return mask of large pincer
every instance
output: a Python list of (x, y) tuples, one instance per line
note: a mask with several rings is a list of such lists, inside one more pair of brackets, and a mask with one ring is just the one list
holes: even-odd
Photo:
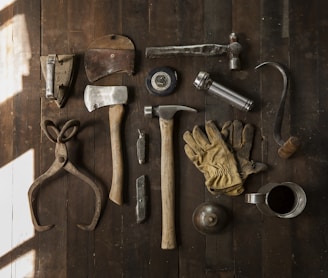
[(41, 125), (41, 127), (48, 139), (56, 144), (55, 155), (55, 160), (47, 171), (36, 179), (30, 187), (28, 193), (29, 202), (32, 221), (35, 228), (38, 232), (46, 231), (54, 227), (54, 225), (40, 225), (37, 215), (37, 196), (41, 185), (50, 178), (56, 174), (59, 170), (63, 168), (89, 185), (95, 193), (95, 211), (91, 223), (87, 225), (80, 224), (76, 225), (81, 229), (88, 231), (94, 230), (100, 217), (102, 206), (102, 199), (103, 193), (100, 187), (90, 178), (81, 172), (69, 161), (68, 156), (67, 147), (65, 143), (74, 137), (78, 131), (80, 123), (78, 120), (70, 120), (66, 122), (61, 130), (50, 120), (45, 120)]

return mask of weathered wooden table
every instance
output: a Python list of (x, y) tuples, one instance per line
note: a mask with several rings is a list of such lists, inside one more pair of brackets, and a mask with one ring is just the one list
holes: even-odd
[[(56, 227), (48, 232), (38, 233), (17, 245), (13, 239), (24, 230), (16, 225), (20, 215), (27, 207), (19, 207), (20, 201), (27, 198), (26, 189), (18, 191), (16, 182), (4, 181), (0, 188), (13, 193), (2, 197), (11, 204), (1, 217), (4, 221), (1, 226), (7, 236), (4, 241), (9, 248), (1, 248), (0, 272), (10, 268), (11, 277), (22, 277), (17, 274), (22, 266), (17, 262), (21, 256), (33, 251), (32, 270), (29, 277), (288, 277), (327, 277), (327, 157), (328, 53), (327, 31), (328, 5), (326, 1), (252, 0), (247, 1), (201, 0), (134, 1), (68, 0), (17, 0), (0, 10), (0, 34), (6, 30), (8, 36), (2, 36), (0, 66), (6, 77), (1, 84), (5, 84), (0, 95), (9, 88), (14, 76), (22, 66), (20, 57), (25, 55), (28, 62), (28, 73), (21, 76), (22, 86), (20, 91), (0, 104), (1, 147), (0, 166), (4, 167), (29, 150), (33, 150), (33, 178), (37, 177), (49, 167), (54, 158), (54, 145), (40, 132), (40, 122), (48, 118), (60, 124), (71, 118), (81, 120), (81, 129), (72, 148), (72, 160), (109, 190), (112, 176), (111, 152), (107, 108), (88, 113), (83, 102), (83, 90), (89, 82), (84, 71), (83, 54), (93, 40), (106, 34), (123, 34), (132, 39), (136, 48), (135, 75), (115, 74), (93, 83), (97, 85), (124, 85), (129, 87), (129, 99), (122, 129), (125, 164), (124, 205), (118, 206), (108, 200), (97, 228), (94, 232), (86, 232), (76, 228), (76, 223), (89, 222), (93, 213), (93, 195), (90, 189), (73, 176), (63, 173), (41, 188), (39, 203), (39, 214), (41, 223), (56, 223)], [(266, 163), (269, 171), (249, 177), (245, 184), (246, 192), (256, 192), (260, 186), (270, 182), (292, 181), (301, 185), (307, 194), (308, 200), (307, 207), (300, 216), (289, 220), (262, 216), (255, 206), (244, 204), (244, 196), (232, 197), (223, 196), (215, 198), (206, 191), (203, 176), (186, 157), (183, 148), (182, 134), (196, 125), (203, 126), (206, 120), (214, 120), (220, 127), (226, 121), (236, 119), (253, 124), (256, 128), (252, 159)], [(161, 250), (160, 147), (160, 134), (158, 120), (143, 117), (143, 106), (161, 104), (187, 105), (198, 109), (198, 114), (184, 113), (176, 114), (174, 133), (176, 184), (176, 221), (178, 248), (172, 251)], [(44, 81), (41, 76), (39, 56), (53, 53), (62, 54), (74, 53), (79, 57), (78, 72), (69, 98), (64, 108), (60, 109), (44, 97)], [(230, 72), (227, 57), (184, 57), (156, 59), (145, 59), (145, 47), (154, 46), (212, 43), (226, 44), (231, 31), (236, 32), (244, 49), (241, 57), (243, 70)], [(277, 156), (277, 146), (272, 137), (275, 113), (281, 96), (282, 82), (279, 72), (270, 68), (255, 72), (254, 67), (265, 60), (283, 63), (291, 73), (291, 88), (287, 101), (283, 131), (283, 137), (293, 134), (302, 139), (301, 149), (289, 160), (283, 160)], [(195, 88), (192, 83), (200, 70), (209, 72), (214, 80), (254, 100), (255, 106), (252, 112), (242, 112)], [(224, 231), (216, 236), (203, 236), (194, 229), (191, 219), (194, 209), (208, 199), (226, 207), (230, 213), (230, 222)], [(174, 94), (162, 98), (149, 94), (144, 86), (148, 71), (158, 66), (169, 66), (177, 70), (179, 82)], [(136, 225), (135, 210), (136, 200), (135, 179), (144, 173), (149, 181), (150, 215), (145, 223)], [(139, 128), (149, 135), (148, 162), (144, 165), (138, 165), (135, 146)], [(12, 167), (11, 172), (14, 177), (19, 176), (23, 169)], [(6, 73), (14, 64), (13, 75)]]

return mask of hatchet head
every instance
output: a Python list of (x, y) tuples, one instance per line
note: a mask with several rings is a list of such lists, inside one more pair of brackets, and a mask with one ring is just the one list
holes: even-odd
[(89, 46), (85, 53), (84, 58), (85, 69), (87, 77), (89, 81), (93, 82), (114, 73), (125, 72), (131, 76), (134, 72), (135, 48), (133, 42), (128, 38), (126, 36), (111, 34), (99, 38), (92, 42)]
[(128, 99), (128, 92), (126, 86), (103, 86), (87, 85), (84, 91), (84, 102), (86, 107), (89, 112), (91, 112), (96, 109), (101, 107), (119, 104), (126, 104)]

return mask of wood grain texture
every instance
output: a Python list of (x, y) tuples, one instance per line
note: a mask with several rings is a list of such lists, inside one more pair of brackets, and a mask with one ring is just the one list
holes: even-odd
[[(207, 59), (203, 57), (179, 57), (172, 66), (178, 71), (178, 87), (174, 94), (176, 98), (170, 102), (177, 103), (191, 107), (197, 110), (197, 113), (191, 113), (182, 111), (176, 114), (174, 120), (174, 136), (175, 170), (176, 222), (176, 227), (177, 243), (179, 247), (179, 276), (184, 277), (196, 276), (202, 277), (204, 268), (205, 238), (194, 229), (192, 222), (192, 215), (199, 202), (204, 199), (204, 177), (195, 167), (185, 154), (184, 149), (183, 133), (187, 130), (192, 130), (195, 125), (202, 125), (205, 121), (205, 100), (204, 93), (197, 90), (193, 84), (195, 78), (200, 70), (204, 69)], [(205, 1), (194, 0), (190, 1), (180, 1), (178, 4), (178, 42), (180, 45), (189, 44), (195, 44), (209, 42), (205, 40), (205, 36), (204, 31), (206, 27), (205, 5)], [(212, 60), (218, 62), (214, 56)], [(193, 22), (191, 27), (188, 22)], [(189, 179), (192, 174), (192, 180)]]
[(173, 132), (174, 120), (172, 119), (167, 120), (160, 118), (159, 122), (161, 134), (161, 183), (162, 217), (162, 236), (161, 249), (176, 249), (175, 221), (175, 186), (174, 167), (173, 136)]
[(109, 199), (110, 199), (115, 203), (119, 205), (123, 205), (123, 182), (124, 176), (123, 159), (122, 146), (121, 139), (122, 141), (121, 135), (122, 121), (124, 114), (124, 105), (114, 105), (109, 107), (109, 118), (110, 132), (112, 155), (112, 162), (113, 172), (111, 188), (109, 195)]
[[(0, 141), (2, 149), (0, 153), (0, 166), (1, 192), (12, 192), (2, 196), (3, 242), (0, 246), (0, 274), (5, 273), (4, 277), (23, 277), (21, 258), (33, 253), (30, 277), (231, 277), (327, 277), (327, 159), (327, 86), (328, 41), (327, 28), (328, 5), (326, 1), (252, 0), (186, 0), (150, 1), (110, 0), (17, 0), (0, 10), (1, 61), (0, 69), (4, 86), (0, 96), (21, 84), (16, 93), (0, 103)], [(34, 179), (48, 169), (54, 158), (54, 145), (40, 131), (40, 122), (48, 118), (61, 126), (69, 119), (78, 119), (82, 124), (75, 139), (69, 143), (69, 156), (75, 165), (102, 186), (107, 193), (115, 174), (108, 122), (108, 109), (104, 108), (88, 113), (83, 102), (83, 90), (89, 82), (84, 71), (84, 53), (92, 41), (107, 34), (127, 35), (136, 46), (135, 75), (114, 74), (97, 81), (93, 85), (126, 85), (129, 91), (129, 100), (125, 107), (121, 136), (124, 175), (123, 188), (124, 205), (117, 206), (104, 195), (105, 202), (99, 224), (94, 232), (85, 232), (76, 227), (76, 223), (89, 223), (94, 211), (94, 194), (88, 186), (64, 170), (42, 187), (37, 204), (41, 224), (53, 223), (57, 226), (48, 232), (32, 234), (28, 239), (23, 237), (25, 231), (17, 227), (23, 214), (22, 201), (26, 197), (22, 184), (23, 170), (14, 166), (24, 155), (32, 153), (33, 161), (26, 169), (33, 169)], [(202, 129), (206, 120), (214, 120), (220, 128), (225, 121), (234, 119), (254, 124), (255, 132), (251, 159), (267, 163), (267, 172), (249, 176), (245, 183), (246, 193), (257, 191), (260, 186), (269, 182), (291, 181), (300, 184), (307, 194), (308, 203), (303, 213), (294, 219), (279, 219), (263, 216), (256, 207), (245, 203), (243, 197), (212, 196), (205, 188), (203, 176), (185, 156), (182, 134), (198, 124)], [(175, 187), (171, 196), (174, 206), (176, 248), (172, 250), (161, 250), (162, 223), (161, 194), (161, 134), (158, 119), (145, 118), (143, 114), (144, 105), (174, 104), (185, 105), (198, 109), (198, 113), (179, 113), (174, 117), (173, 146), (175, 176), (170, 178)], [(77, 70), (67, 103), (61, 110), (44, 96), (45, 83), (40, 71), (39, 56), (51, 54), (76, 54), (78, 59)], [(216, 57), (185, 57), (146, 59), (144, 53), (146, 47), (208, 43), (226, 44), (231, 32), (236, 32), (243, 49), (241, 56), (242, 70), (230, 72), (226, 55)], [(254, 69), (259, 63), (270, 60), (281, 63), (290, 71), (291, 89), (287, 97), (282, 137), (297, 136), (303, 144), (288, 160), (281, 159), (277, 153), (278, 147), (273, 138), (273, 125), (283, 83), (280, 74), (272, 68)], [(194, 209), (203, 201), (213, 201), (225, 206), (229, 213), (229, 224), (219, 235), (203, 236), (194, 229), (191, 219)], [(194, 87), (193, 81), (200, 70), (209, 72), (212, 79), (255, 101), (255, 108), (249, 112), (240, 111)], [(178, 72), (178, 85), (173, 94), (163, 97), (150, 95), (145, 88), (145, 79), (149, 71), (158, 66), (170, 66)], [(135, 208), (136, 200), (135, 179), (144, 173), (147, 177), (149, 188), (149, 216), (143, 224), (136, 224)], [(135, 146), (139, 128), (148, 135), (147, 164), (138, 165)], [(23, 21), (25, 27), (16, 24)]]

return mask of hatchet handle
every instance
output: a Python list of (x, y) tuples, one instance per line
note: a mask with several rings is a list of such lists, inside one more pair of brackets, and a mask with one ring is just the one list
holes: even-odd
[(109, 197), (113, 202), (121, 206), (123, 202), (123, 159), (121, 139), (121, 124), (124, 112), (124, 107), (122, 104), (118, 104), (109, 107), (109, 114), (110, 132), (112, 155), (112, 165), (113, 169), (112, 174), (112, 182)]
[(173, 142), (173, 119), (168, 120), (160, 118), (159, 120), (161, 133), (161, 187), (162, 209), (162, 236), (161, 249), (172, 249), (176, 248), (175, 222), (175, 218), (174, 214), (175, 206), (174, 204), (175, 200), (174, 196), (175, 194), (175, 190), (174, 165)]

